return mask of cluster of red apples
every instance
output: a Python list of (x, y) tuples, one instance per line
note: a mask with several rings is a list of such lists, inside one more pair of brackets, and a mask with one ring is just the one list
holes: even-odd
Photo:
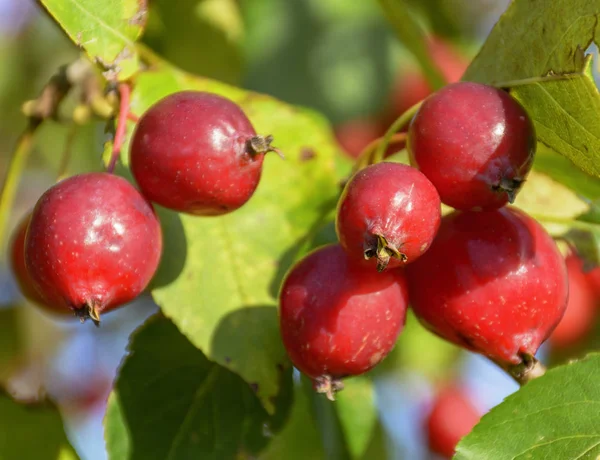
[[(339, 244), (323, 247), (306, 256), (289, 271), (280, 290), (280, 326), (284, 343), (294, 365), (314, 380), (315, 388), (332, 399), (345, 377), (361, 374), (374, 367), (391, 351), (404, 325), (408, 303), (423, 324), (438, 335), (469, 350), (482, 353), (505, 368), (531, 362), (540, 344), (551, 334), (565, 312), (568, 290), (566, 265), (555, 244), (539, 223), (519, 210), (504, 206), (516, 196), (532, 165), (535, 148), (534, 126), (522, 106), (505, 91), (485, 85), (467, 82), (450, 84), (427, 98), (411, 122), (407, 136), (411, 165), (385, 162), (368, 166), (350, 178), (339, 200), (336, 222)], [(210, 93), (186, 91), (170, 95), (153, 105), (138, 121), (131, 143), (129, 167), (140, 189), (112, 173), (89, 173), (66, 178), (47, 190), (17, 229), (11, 247), (13, 268), (25, 296), (50, 311), (69, 314), (99, 323), (100, 315), (133, 300), (146, 288), (157, 270), (162, 250), (161, 226), (152, 202), (169, 209), (198, 216), (216, 216), (235, 211), (249, 200), (259, 183), (265, 153), (278, 150), (271, 146), (272, 136), (258, 136), (244, 112), (232, 101)], [(456, 210), (442, 218), (441, 202)]]
[[(485, 355), (505, 369), (524, 372), (534, 366), (537, 349), (550, 335), (564, 315), (568, 297), (568, 278), (564, 259), (552, 238), (538, 222), (522, 211), (506, 205), (514, 199), (533, 164), (536, 140), (533, 123), (523, 107), (504, 90), (472, 82), (458, 82), (445, 87), (426, 98), (409, 125), (407, 144), (411, 166), (388, 162), (367, 166), (350, 178), (338, 202), (336, 224), (339, 244), (321, 247), (297, 263), (284, 280), (280, 295), (280, 324), (284, 343), (295, 366), (313, 380), (315, 389), (331, 398), (343, 385), (341, 379), (371, 370), (391, 351), (403, 327), (408, 304), (423, 325), (437, 335), (468, 350)], [(441, 217), (441, 202), (455, 209)]]
[(162, 252), (162, 236), (160, 222), (151, 202), (176, 211), (201, 216), (215, 216), (235, 211), (249, 200), (259, 183), (265, 153), (278, 150), (270, 146), (272, 138), (257, 135), (249, 120), (239, 106), (227, 99), (211, 93), (184, 91), (166, 97), (155, 104), (140, 118), (133, 135), (130, 151), (130, 168), (140, 190), (126, 180), (109, 172), (81, 174), (62, 180), (45, 192), (15, 231), (11, 247), (11, 259), (14, 272), (23, 294), (30, 300), (52, 313), (75, 315), (83, 321), (88, 318), (99, 324), (101, 314), (121, 306), (137, 297), (147, 286), (156, 272)]

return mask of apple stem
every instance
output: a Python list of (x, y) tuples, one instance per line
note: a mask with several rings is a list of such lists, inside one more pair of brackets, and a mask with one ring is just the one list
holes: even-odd
[(80, 308), (74, 309), (74, 315), (79, 318), (81, 324), (83, 324), (87, 319), (91, 319), (96, 327), (100, 327), (100, 316), (95, 302), (91, 302)]
[(495, 361), (497, 365), (507, 372), (520, 386), (522, 386), (534, 379), (544, 375), (547, 369), (542, 363), (533, 356), (525, 353), (521, 354), (522, 362), (516, 365), (512, 364), (508, 365)]
[(364, 256), (367, 260), (374, 257), (377, 257), (377, 271), (380, 272), (384, 271), (392, 257), (394, 257), (404, 262), (408, 261), (406, 255), (400, 252), (394, 245), (390, 244), (384, 236), (380, 234), (376, 234), (377, 242), (377, 247), (371, 246), (366, 248), (364, 252)]
[(280, 158), (285, 159), (284, 154), (277, 148), (270, 145), (273, 141), (273, 136), (271, 135), (266, 136), (256, 135), (249, 139), (247, 144), (249, 150), (252, 155), (257, 154), (265, 154), (269, 152), (275, 152)]
[(131, 89), (128, 83), (121, 83), (118, 85), (119, 99), (119, 112), (117, 118), (117, 122), (110, 161), (107, 167), (107, 172), (113, 173), (117, 162), (120, 155), (121, 149), (125, 139), (126, 129), (126, 125), (129, 114), (130, 102), (130, 95)]
[(510, 179), (506, 178), (502, 178), (498, 184), (492, 186), (491, 188), (494, 192), (501, 193), (506, 193), (508, 196), (509, 203), (513, 204), (516, 198), (516, 196), (524, 181), (522, 179), (516, 178)]

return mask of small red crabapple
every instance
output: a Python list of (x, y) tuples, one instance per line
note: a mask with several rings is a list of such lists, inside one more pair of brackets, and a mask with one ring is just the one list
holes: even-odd
[(441, 204), (436, 189), (424, 175), (414, 168), (403, 164), (385, 162), (366, 167), (354, 175), (347, 184), (338, 203), (336, 222), (336, 230), (341, 245), (353, 259), (366, 265), (376, 267), (378, 271), (401, 266), (415, 261), (429, 248), (439, 227), (441, 216)]
[(525, 109), (505, 91), (491, 86), (470, 82), (458, 82), (442, 88), (425, 100), (410, 124), (408, 136), (408, 147), (411, 163), (426, 175), (438, 190), (442, 202), (459, 210), (492, 210), (513, 202), (533, 163), (536, 141), (534, 126)]
[(246, 203), (256, 190), (261, 176), (264, 154), (270, 151), (280, 152), (271, 146), (272, 136), (265, 137), (257, 135), (250, 121), (240, 107), (231, 100), (215, 94), (196, 91), (181, 91), (167, 96), (156, 103), (145, 112), (137, 124), (132, 139), (130, 150), (130, 164), (131, 170), (142, 192), (148, 199), (169, 209), (196, 215), (210, 216), (224, 214), (237, 209)]
[(157, 269), (162, 249), (162, 235), (159, 221), (150, 203), (126, 179), (106, 173), (87, 173), (67, 178), (47, 190), (38, 201), (33, 211), (25, 239), (25, 263), (34, 285), (44, 299), (53, 299), (63, 310), (73, 312), (83, 320), (90, 318), (98, 325), (101, 313), (114, 309), (134, 299), (145, 289)]
[(376, 366), (392, 349), (405, 322), (408, 294), (403, 272), (399, 269), (378, 273), (353, 262), (338, 244), (319, 248), (298, 262), (287, 274), (280, 292), (280, 328), (284, 344), (294, 366), (311, 378), (317, 391), (325, 394), (332, 400), (335, 392), (343, 388), (341, 379), (361, 374)]
[(438, 233), (430, 249), (407, 269), (412, 308), (421, 323), (442, 338), (488, 357), (503, 367), (531, 363), (541, 343), (548, 338), (563, 316), (567, 304), (568, 288), (567, 275), (564, 260), (552, 238), (540, 224), (520, 210), (509, 208), (485, 212), (454, 212), (443, 217)]

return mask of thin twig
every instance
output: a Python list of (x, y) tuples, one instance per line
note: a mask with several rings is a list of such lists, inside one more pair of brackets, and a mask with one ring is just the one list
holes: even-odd
[(67, 135), (63, 152), (59, 166), (57, 172), (57, 181), (62, 180), (65, 176), (67, 171), (68, 165), (72, 156), (73, 145), (75, 140), (79, 125), (77, 123), (73, 123), (70, 127)]
[[(374, 154), (379, 145), (383, 142), (383, 137), (374, 140), (367, 145), (363, 150), (359, 156), (355, 166), (355, 172), (362, 169), (368, 165), (378, 163), (375, 160)], [(402, 144), (406, 143), (407, 134), (402, 132), (394, 134), (391, 138), (388, 146), (396, 144)]]
[(0, 244), (4, 249), (5, 233), (18, 186), (33, 144), (35, 132), (41, 124), (42, 120), (38, 118), (32, 118), (24, 131), (18, 139), (9, 164), (0, 195)]
[(130, 86), (126, 83), (122, 83), (118, 86), (120, 106), (117, 120), (117, 124), (113, 144), (110, 162), (107, 167), (107, 172), (112, 173), (115, 167), (121, 152), (121, 148), (125, 140), (126, 128), (130, 104)]
[(385, 152), (393, 136), (399, 131), (408, 125), (420, 107), (423, 101), (422, 100), (408, 109), (399, 117), (391, 125), (386, 132), (374, 155), (374, 161), (381, 161), (385, 155)]

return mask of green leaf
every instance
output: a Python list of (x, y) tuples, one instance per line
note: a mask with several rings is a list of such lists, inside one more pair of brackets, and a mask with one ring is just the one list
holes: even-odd
[(14, 400), (6, 393), (0, 389), (0, 435), (0, 460), (27, 459), (62, 460), (73, 460), (79, 458), (65, 435), (60, 414), (54, 404), (49, 401), (30, 403), (20, 403)]
[(335, 405), (343, 434), (351, 458), (356, 459), (361, 459), (367, 450), (374, 435), (378, 420), (377, 408), (375, 402), (375, 390), (372, 380), (366, 376), (358, 376), (344, 381), (344, 390), (337, 394)]
[(397, 48), (397, 40), (387, 26), (376, 2), (367, 1), (329, 0), (325, 1), (315, 0), (287, 1), (275, 0), (239, 1), (247, 31), (244, 38), (244, 54), (246, 58), (244, 86), (253, 90), (270, 94), (288, 102), (314, 108), (325, 114), (334, 123), (378, 113), (387, 102), (395, 73), (395, 56), (391, 56), (390, 49)]
[(316, 460), (325, 460), (326, 458), (321, 439), (312, 415), (309, 394), (305, 391), (300, 383), (296, 383), (294, 390), (294, 403), (289, 417), (287, 422), (281, 431), (270, 443), (263, 453), (258, 457), (262, 460), (303, 460), (307, 459)]
[[(337, 395), (337, 401), (332, 403), (326, 400), (325, 396), (316, 394), (305, 378), (301, 379), (305, 382), (296, 384), (294, 394), (294, 404), (289, 418), (283, 429), (272, 441), (260, 457), (261, 460), (303, 460), (308, 459), (321, 460), (337, 458), (361, 458), (366, 460), (390, 458), (386, 448), (386, 439), (384, 431), (378, 420), (374, 404), (374, 393), (372, 385), (366, 377), (347, 379), (345, 389)], [(334, 425), (324, 426), (322, 418), (315, 423), (314, 415), (323, 415), (327, 412), (329, 422)], [(339, 443), (337, 451), (332, 444), (335, 442)], [(357, 440), (347, 439), (351, 436), (357, 436)], [(328, 456), (324, 448), (324, 442), (327, 446)], [(362, 396), (367, 400), (361, 401)]]
[(42, 160), (45, 167), (51, 169), (50, 174), (58, 174), (66, 150), (69, 149), (69, 159), (66, 174), (75, 174), (84, 171), (101, 171), (103, 165), (101, 159), (104, 124), (98, 123), (89, 123), (82, 126), (46, 121), (40, 127), (36, 133), (34, 154)]
[(427, 80), (433, 88), (440, 88), (446, 84), (446, 80), (441, 73), (439, 68), (434, 63), (428, 49), (423, 31), (409, 10), (406, 0), (378, 0), (382, 8), (401, 42), (412, 52), (419, 63)]
[(274, 144), (285, 153), (285, 161), (274, 155), (266, 155), (260, 186), (249, 203), (235, 212), (222, 217), (201, 218), (160, 210), (167, 247), (152, 289), (153, 296), (163, 311), (208, 358), (237, 373), (257, 388), (257, 394), (269, 411), (273, 408), (270, 399), (278, 393), (279, 367), (287, 365), (288, 360), (280, 338), (276, 306), (280, 281), (295, 258), (289, 257), (303, 245), (306, 235), (334, 206), (339, 190), (339, 180), (347, 169), (346, 163), (338, 163), (339, 154), (328, 125), (323, 118), (309, 111), (289, 106), (267, 96), (247, 92), (211, 80), (195, 78), (170, 68), (139, 75), (132, 98), (133, 113), (141, 114), (154, 102), (167, 94), (184, 89), (206, 90), (226, 96), (240, 104), (259, 133), (274, 135)]
[(600, 177), (600, 120), (597, 115), (600, 111), (600, 94), (591, 77), (586, 74), (564, 81), (550, 81), (516, 87), (511, 92), (525, 107), (534, 122), (539, 141), (546, 146), (568, 158), (588, 174)]
[(326, 459), (339, 460), (350, 460), (350, 456), (349, 447), (346, 441), (335, 403), (327, 399), (323, 394), (319, 394), (314, 391), (312, 380), (304, 375), (302, 375), (301, 380), (303, 388), (309, 399), (310, 403), (313, 420), (320, 435), (322, 444)]
[(522, 102), (534, 121), (539, 141), (551, 149), (567, 157), (588, 174), (600, 177), (600, 120), (597, 115), (600, 111), (600, 95), (590, 72), (591, 59), (584, 57), (584, 52), (593, 40), (600, 42), (596, 26), (600, 17), (600, 6), (597, 1), (579, 0), (556, 0), (545, 2), (533, 0), (514, 0), (495, 26), (481, 50), (468, 69), (463, 79), (513, 88), (511, 93)]
[(590, 200), (595, 200), (600, 199), (600, 180), (587, 174), (577, 167), (565, 157), (558, 154), (542, 144), (538, 144), (535, 161), (534, 169), (547, 175), (553, 179), (565, 185), (580, 195)]
[(84, 49), (92, 61), (97, 62), (108, 72), (104, 73), (108, 79), (126, 80), (139, 69), (140, 62), (135, 46), (135, 42), (142, 34), (145, 24), (147, 12), (146, 0), (39, 0), (42, 5), (76, 45)]
[(189, 72), (231, 83), (235, 83), (240, 80), (242, 69), (241, 43), (243, 36), (243, 24), (239, 8), (235, 0), (179, 0), (175, 3), (171, 0), (155, 0), (150, 5), (150, 20), (144, 39), (151, 47), (178, 67)]
[[(577, 216), (589, 209), (589, 205), (569, 188), (546, 175), (533, 170), (529, 175), (522, 189), (517, 196), (514, 204), (534, 217), (539, 216), (542, 224), (546, 224), (544, 217), (554, 217), (567, 223), (570, 220), (575, 220)], [(557, 233), (552, 231), (552, 227), (548, 229), (553, 233)]]
[(566, 233), (565, 238), (576, 247), (579, 254), (584, 260), (584, 269), (590, 270), (600, 265), (600, 209), (596, 203), (590, 211), (578, 217), (578, 221), (585, 223), (588, 227), (573, 228)]
[(597, 383), (600, 378), (600, 354), (592, 354), (582, 360), (550, 370), (543, 376), (530, 382), (484, 416), (479, 424), (458, 445), (454, 460), (470, 460), (563, 459), (595, 460), (600, 454), (600, 388)]
[(412, 10), (418, 11), (423, 18), (427, 21), (429, 27), (435, 35), (440, 36), (465, 38), (460, 36), (466, 32), (460, 28), (464, 25), (465, 18), (470, 12), (466, 4), (459, 5), (451, 1), (443, 0), (428, 0), (426, 3), (421, 0), (405, 0)]
[(0, 382), (5, 382), (15, 369), (18, 363), (18, 357), (22, 347), (22, 338), (19, 321), (18, 314), (16, 307), (2, 307), (0, 310)]
[(210, 361), (182, 335), (172, 323), (161, 315), (155, 315), (134, 334), (129, 346), (129, 354), (123, 362), (113, 391), (110, 396), (105, 421), (105, 435), (110, 459), (165, 459), (196, 458), (225, 460), (256, 453), (265, 447), (273, 434), (280, 429), (290, 403), (291, 373), (280, 373), (280, 378), (285, 380), (283, 396), (277, 403), (279, 413), (274, 417), (269, 416), (249, 386), (237, 375)]

